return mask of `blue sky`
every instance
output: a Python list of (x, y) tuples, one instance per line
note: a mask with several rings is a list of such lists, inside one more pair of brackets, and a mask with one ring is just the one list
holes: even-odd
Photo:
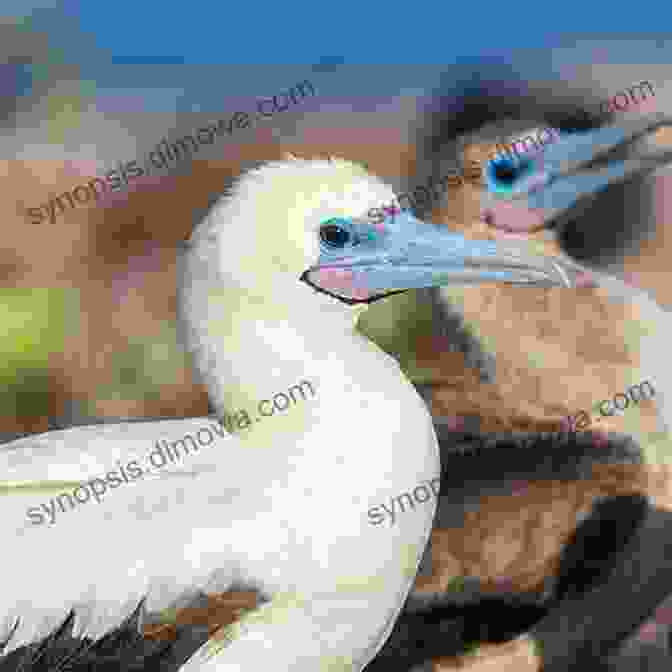
[[(406, 4), (359, 2), (262, 2), (258, 3), (199, 0), (189, 3), (174, 3), (169, 0), (117, 0), (114, 4), (77, 0), (2, 0), (5, 16), (26, 16), (30, 30), (48, 34), (52, 57), (80, 64), (80, 78), (93, 82), (98, 96), (110, 107), (128, 106), (148, 111), (164, 109), (221, 109), (225, 97), (271, 95), (308, 77), (323, 96), (393, 96), (434, 83), (438, 72), (458, 61), (487, 58), (508, 62), (513, 52), (530, 49), (530, 55), (514, 60), (530, 78), (536, 68), (547, 75), (552, 45), (585, 45), (567, 52), (579, 63), (593, 62), (589, 50), (601, 39), (640, 37), (638, 44), (619, 49), (611, 44), (605, 50), (611, 61), (672, 62), (672, 37), (646, 32), (653, 27), (665, 25), (665, 12), (645, 10), (641, 4), (626, 11), (596, 11), (594, 3), (570, 1), (546, 6), (529, 2), (442, 2)], [(326, 57), (344, 61), (348, 67), (333, 73), (312, 74), (311, 66)], [(6, 73), (0, 73), (0, 86), (6, 90), (12, 83)], [(25, 73), (16, 73), (16, 87), (27, 87)], [(366, 64), (384, 64), (383, 68), (357, 67)]]
[(436, 63), (454, 55), (474, 55), (488, 51), (526, 46), (542, 46), (557, 39), (557, 35), (575, 33), (580, 26), (582, 31), (617, 32), (650, 31), (661, 25), (660, 9), (656, 20), (640, 6), (630, 5), (626, 11), (618, 11), (617, 5), (611, 5), (612, 11), (604, 11), (599, 2), (539, 3), (515, 1), (396, 3), (330, 1), (286, 2), (154, 2), (118, 0), (114, 3), (68, 3), (81, 17), (81, 29), (96, 32), (98, 44), (115, 53), (145, 57), (165, 56), (199, 63), (267, 63), (272, 62), (307, 63), (326, 53), (344, 54), (349, 62), (406, 63)]
[[(54, 6), (67, 18), (59, 28), (79, 30), (94, 37), (96, 44), (118, 62), (132, 61), (206, 63), (312, 63), (324, 55), (343, 55), (349, 63), (444, 63), (457, 56), (472, 56), (485, 53), (505, 53), (509, 49), (550, 45), (579, 31), (583, 34), (652, 35), (651, 30), (669, 25), (669, 4), (649, 3), (624, 6), (572, 0), (555, 3), (468, 1), (411, 3), (353, 2), (347, 0), (310, 2), (243, 2), (200, 0), (186, 3), (167, 0), (118, 0), (108, 3), (74, 0), (2, 0), (6, 14), (16, 5), (16, 14), (25, 14), (28, 6)], [(53, 13), (48, 22), (54, 28)]]

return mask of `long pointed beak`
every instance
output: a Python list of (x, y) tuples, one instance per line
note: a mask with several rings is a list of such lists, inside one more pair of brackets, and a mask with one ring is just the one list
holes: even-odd
[(621, 122), (616, 125), (607, 126), (589, 131), (565, 135), (553, 144), (547, 146), (543, 152), (544, 168), (554, 176), (573, 174), (615, 150), (672, 123), (672, 120), (663, 113), (657, 113)]
[(639, 176), (643, 176), (672, 161), (672, 150), (660, 150), (630, 159), (606, 161), (607, 155), (665, 126), (672, 125), (672, 120), (660, 113), (592, 131), (565, 136), (544, 150), (542, 164), (545, 180), (544, 186), (522, 195), (527, 199), (527, 207), (543, 210), (543, 221), (548, 225), (553, 223), (566, 212), (582, 204), (586, 205), (611, 185)]
[(584, 202), (589, 202), (609, 187), (616, 184), (638, 176), (642, 177), (668, 163), (672, 162), (672, 151), (659, 153), (653, 157), (615, 161), (603, 169), (581, 172), (571, 175), (564, 175), (551, 180), (542, 188), (531, 192), (527, 196), (527, 207), (543, 210), (543, 220), (547, 223), (554, 222), (560, 215)]
[(572, 287), (573, 281), (583, 270), (567, 260), (536, 253), (532, 246), (518, 241), (470, 240), (443, 227), (420, 221), (406, 213), (395, 216), (394, 227), (390, 226), (375, 239), (361, 242), (339, 257), (321, 255), (318, 265), (304, 273), (303, 279), (313, 286), (352, 303), (369, 302), (389, 294), (413, 288), (423, 288), (483, 282), (501, 282), (513, 284)]

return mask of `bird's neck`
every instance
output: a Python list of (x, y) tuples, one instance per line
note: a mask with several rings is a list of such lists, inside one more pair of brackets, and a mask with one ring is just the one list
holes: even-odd
[(405, 379), (396, 361), (358, 332), (352, 317), (332, 310), (315, 310), (315, 305), (308, 307), (295, 304), (295, 309), (285, 311), (281, 316), (258, 310), (255, 306), (238, 304), (234, 322), (231, 318), (224, 322), (210, 321), (205, 340), (208, 344), (207, 351), (201, 352), (199, 367), (207, 382), (211, 401), (227, 429), (241, 438), (266, 440), (279, 431), (291, 434), (303, 433), (318, 425), (327, 414), (338, 413), (345, 397), (359, 396), (364, 399), (382, 392), (402, 398), (414, 393), (410, 382)]
[(632, 424), (628, 426), (628, 433), (635, 438), (643, 449), (647, 460), (647, 445), (659, 443), (662, 437), (671, 450), (672, 442), (670, 438), (672, 430), (672, 368), (669, 364), (669, 345), (672, 338), (672, 313), (662, 307), (656, 300), (655, 288), (645, 288), (633, 286), (624, 281), (618, 274), (610, 274), (598, 271), (592, 271), (598, 280), (599, 287), (612, 301), (633, 303), (636, 307), (638, 314), (632, 328), (625, 333), (627, 350), (639, 354), (639, 371), (632, 383), (637, 383), (643, 380), (648, 380), (655, 390), (656, 405), (660, 422), (658, 431), (652, 434), (642, 429), (638, 416), (634, 416)]

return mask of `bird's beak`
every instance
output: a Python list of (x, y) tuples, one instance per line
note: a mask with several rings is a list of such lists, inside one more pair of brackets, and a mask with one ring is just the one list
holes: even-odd
[[(385, 220), (380, 225), (360, 224), (358, 241), (346, 250), (335, 253), (323, 252), (316, 265), (303, 274), (302, 279), (312, 286), (350, 303), (370, 302), (396, 292), (412, 289), (481, 282), (502, 282), (515, 284), (571, 287), (580, 269), (568, 260), (536, 253), (522, 241), (500, 241), (470, 240), (445, 228), (420, 221), (406, 212)], [(367, 226), (376, 232), (372, 237)]]
[(566, 134), (552, 144), (544, 148), (539, 160), (541, 170), (533, 189), (524, 184), (512, 194), (513, 198), (525, 199), (525, 207), (539, 211), (546, 226), (561, 226), (562, 217), (577, 218), (581, 206), (585, 207), (610, 186), (654, 171), (672, 161), (672, 152), (668, 149), (655, 149), (649, 152), (641, 148), (628, 159), (614, 159), (614, 152), (628, 148), (630, 144), (643, 138), (661, 128), (672, 125), (672, 121), (663, 114), (659, 113), (584, 132)]

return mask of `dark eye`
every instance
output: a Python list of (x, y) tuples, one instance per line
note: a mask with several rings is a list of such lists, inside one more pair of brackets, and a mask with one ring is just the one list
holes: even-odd
[(494, 164), (492, 168), (492, 175), (498, 182), (511, 183), (518, 177), (520, 171), (512, 162), (504, 160), (506, 161), (499, 161)]
[(322, 224), (319, 231), (320, 239), (326, 246), (337, 249), (342, 248), (351, 240), (351, 233), (347, 227), (347, 223), (343, 220), (334, 219)]
[(515, 159), (503, 158), (491, 161), (488, 167), (490, 176), (493, 180), (502, 185), (511, 185), (521, 177), (529, 172), (532, 162), (524, 159)]
[(536, 159), (520, 156), (514, 157), (499, 157), (488, 162), (486, 169), (486, 182), (490, 190), (499, 193), (505, 193), (513, 191), (518, 183), (525, 178), (532, 176), (537, 168), (537, 163)]

